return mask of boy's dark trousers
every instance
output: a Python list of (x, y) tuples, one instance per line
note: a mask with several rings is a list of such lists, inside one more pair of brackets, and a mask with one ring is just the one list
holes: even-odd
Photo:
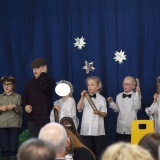
[(0, 140), (1, 152), (1, 156), (3, 160), (16, 160), (16, 157), (18, 145), (19, 132), (19, 128), (0, 128)]
[(44, 126), (42, 125), (38, 125), (33, 122), (35, 121), (28, 121), (28, 126), (30, 139), (32, 137), (38, 137), (40, 129)]
[(131, 134), (122, 134), (116, 133), (116, 142), (122, 141), (127, 142), (131, 142)]

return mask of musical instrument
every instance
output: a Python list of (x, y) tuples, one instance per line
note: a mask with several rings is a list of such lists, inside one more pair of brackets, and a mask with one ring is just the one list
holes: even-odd
[(59, 115), (58, 110), (54, 109), (54, 114), (55, 122), (59, 123)]
[[(136, 80), (136, 87), (137, 85), (140, 89), (140, 83), (138, 78), (134, 79)], [(140, 95), (142, 94), (140, 93), (139, 93)]]
[(136, 86), (140, 87), (140, 83), (138, 78), (134, 79), (136, 80)]
[(138, 87), (140, 87), (140, 83), (138, 78), (135, 79)]
[(89, 103), (93, 110), (94, 111), (98, 110), (97, 109), (89, 94), (89, 92), (87, 92), (86, 91), (85, 96), (87, 99)]

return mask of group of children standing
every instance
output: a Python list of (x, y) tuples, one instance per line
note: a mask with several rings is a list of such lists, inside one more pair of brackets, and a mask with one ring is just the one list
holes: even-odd
[[(72, 97), (73, 91), (73, 87), (71, 83), (67, 81), (65, 82), (70, 85), (71, 91), (68, 95), (63, 97), (57, 101), (55, 101), (53, 106), (52, 98), (54, 86), (54, 80), (47, 75), (47, 67), (45, 59), (39, 58), (33, 61), (31, 65), (33, 69), (34, 78), (28, 81), (25, 87), (22, 97), (22, 102), (20, 95), (14, 92), (16, 82), (15, 78), (10, 76), (1, 78), (1, 82), (3, 85), (4, 93), (0, 94), (0, 135), (1, 155), (5, 160), (12, 159), (12, 160), (16, 159), (16, 155), (18, 143), (19, 128), (21, 127), (22, 119), (22, 109), (27, 113), (28, 121), (28, 125), (29, 133), (31, 137), (37, 137), (40, 129), (44, 125), (49, 122), (55, 119), (51, 116), (54, 108), (59, 112), (60, 120), (64, 117), (71, 117), (74, 122), (76, 127), (78, 127), (78, 124), (76, 116), (76, 104), (74, 98)], [(81, 93), (81, 97), (77, 105), (77, 109), (80, 113), (83, 111), (80, 134), (86, 145), (90, 149), (95, 153), (98, 158), (105, 148), (105, 133), (104, 118), (107, 114), (107, 106), (106, 99), (100, 93), (102, 86), (101, 80), (95, 76), (91, 76), (86, 79), (87, 90), (83, 90)], [(130, 141), (131, 137), (131, 121), (137, 119), (137, 113), (141, 106), (141, 95), (139, 86), (136, 86), (136, 82), (134, 78), (130, 76), (124, 78), (122, 86), (124, 91), (118, 94), (116, 98), (116, 102), (114, 102), (112, 97), (108, 97), (107, 100), (111, 109), (115, 112), (119, 112), (117, 120), (116, 140)], [(158, 85), (157, 88), (158, 93), (155, 93), (154, 97), (154, 101), (150, 108), (146, 112), (150, 114), (155, 114), (155, 120), (159, 118), (160, 103), (159, 105), (160, 98), (159, 100), (160, 85)], [(93, 110), (89, 101), (86, 97), (86, 93), (89, 93), (90, 99), (97, 109)], [(159, 132), (159, 129), (155, 130)], [(158, 119), (157, 122), (159, 124)]]

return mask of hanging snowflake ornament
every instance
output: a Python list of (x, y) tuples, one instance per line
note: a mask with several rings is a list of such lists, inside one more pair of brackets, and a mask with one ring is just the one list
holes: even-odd
[(84, 42), (85, 38), (83, 38), (83, 36), (79, 39), (78, 37), (76, 38), (75, 39), (76, 42), (74, 43), (74, 47), (79, 47), (77, 48), (82, 50), (82, 47), (85, 47), (86, 42)]
[(115, 59), (115, 61), (118, 61), (120, 65), (122, 62), (123, 64), (123, 60), (126, 60), (126, 56), (128, 56), (123, 54), (126, 52), (121, 50), (120, 52), (115, 51), (117, 52), (113, 54), (115, 54), (115, 57), (112, 59)]
[(81, 68), (86, 70), (86, 73), (87, 75), (90, 71), (94, 71), (95, 69), (93, 66), (93, 62), (89, 63), (88, 61), (85, 61), (85, 66)]

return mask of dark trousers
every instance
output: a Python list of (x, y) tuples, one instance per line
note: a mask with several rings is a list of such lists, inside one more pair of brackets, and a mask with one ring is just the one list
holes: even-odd
[(97, 159), (97, 160), (100, 159), (101, 154), (102, 154), (106, 147), (106, 142), (105, 135), (100, 135), (102, 136), (81, 136), (83, 140), (84, 140), (86, 145), (95, 155)]
[(44, 126), (42, 125), (38, 125), (36, 124), (32, 121), (28, 121), (28, 125), (29, 135), (31, 137), (38, 137), (40, 129)]
[(19, 132), (19, 128), (0, 128), (0, 140), (1, 156), (3, 157), (16, 156), (17, 152), (18, 144)]
[(131, 142), (131, 134), (122, 134), (116, 133), (116, 142), (122, 141), (127, 142)]

